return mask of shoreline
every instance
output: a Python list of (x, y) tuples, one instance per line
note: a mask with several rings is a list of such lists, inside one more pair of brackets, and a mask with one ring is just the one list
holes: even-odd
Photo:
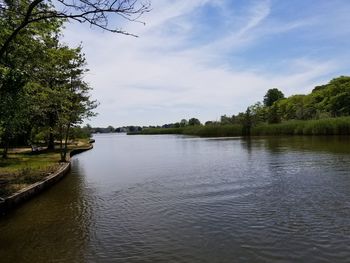
[(329, 136), (350, 135), (350, 117), (336, 117), (332, 118), (328, 118), (315, 120), (293, 120), (272, 124), (262, 123), (254, 125), (246, 126), (243, 124), (215, 125), (200, 125), (171, 128), (147, 128), (138, 132), (129, 132), (128, 135), (157, 135), (170, 134), (189, 135), (203, 137), (225, 137), (248, 136), (280, 136), (291, 135), (322, 136)]
[(29, 200), (33, 197), (39, 194), (52, 186), (59, 181), (69, 172), (71, 167), (71, 163), (70, 159), (75, 155), (93, 149), (93, 143), (89, 147), (81, 148), (74, 149), (69, 152), (69, 157), (68, 161), (64, 163), (60, 163), (59, 168), (54, 172), (43, 179), (24, 188), (4, 198), (0, 198), (0, 216), (4, 215), (9, 211), (19, 206), (23, 203)]

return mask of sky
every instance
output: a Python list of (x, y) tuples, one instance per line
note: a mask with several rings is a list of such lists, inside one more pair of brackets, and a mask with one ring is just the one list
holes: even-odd
[(86, 76), (86, 81), (92, 86), (92, 98), (98, 100), (100, 104), (96, 111), (99, 115), (85, 122), (97, 127), (136, 125), (144, 126), (171, 123), (194, 117), (204, 122), (208, 120), (219, 120), (223, 114), (230, 116), (246, 110), (248, 106), (262, 100), (267, 90), (271, 88), (279, 88), (286, 96), (309, 93), (316, 85), (327, 83), (330, 79), (342, 75), (349, 75), (350, 67), (350, 0), (317, 0), (313, 1), (293, 0), (151, 0), (152, 10), (140, 18), (145, 24), (126, 21), (111, 17), (110, 22), (139, 37), (137, 38), (103, 31), (84, 24), (68, 23), (64, 32), (64, 42), (74, 47), (81, 43), (88, 62), (89, 72)]

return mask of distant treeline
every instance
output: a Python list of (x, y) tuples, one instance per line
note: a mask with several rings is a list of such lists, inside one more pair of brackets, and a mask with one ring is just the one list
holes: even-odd
[(350, 134), (350, 101), (350, 77), (346, 76), (341, 76), (330, 81), (328, 84), (315, 87), (310, 94), (304, 95), (295, 95), (285, 98), (284, 94), (278, 89), (269, 89), (264, 97), (262, 102), (258, 102), (248, 107), (246, 111), (230, 116), (222, 115), (219, 121), (208, 121), (203, 124), (196, 118), (192, 118), (189, 120), (182, 120), (176, 123), (166, 124), (161, 127), (151, 128), (146, 128), (136, 132), (131, 132), (128, 134), (183, 134), (209, 137), (214, 136), (266, 135), (290, 135), (294, 134), (303, 135), (325, 135)]
[[(260, 124), (253, 127), (249, 134), (254, 136), (263, 135), (350, 135), (350, 117), (337, 117), (335, 118), (330, 118), (315, 120), (293, 120), (275, 124)], [(146, 129), (140, 132), (129, 133), (129, 135), (134, 135), (141, 134), (145, 135), (166, 134), (177, 134), (190, 135), (204, 137), (224, 137), (248, 135), (244, 132), (243, 125), (235, 124), (230, 125), (205, 125), (191, 126), (176, 128), (160, 128)]]
[(125, 133), (134, 132), (138, 132), (142, 131), (143, 128), (139, 126), (126, 126), (115, 128), (113, 126), (103, 127), (91, 127), (88, 125), (91, 134), (92, 133)]

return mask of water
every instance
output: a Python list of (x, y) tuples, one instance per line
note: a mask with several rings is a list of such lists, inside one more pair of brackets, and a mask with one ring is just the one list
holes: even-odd
[(0, 219), (0, 262), (209, 262), (350, 262), (350, 138), (328, 138), (297, 137), (247, 139), (207, 139), (177, 136), (150, 136), (96, 135), (95, 148), (74, 158), (71, 173), (54, 187)]

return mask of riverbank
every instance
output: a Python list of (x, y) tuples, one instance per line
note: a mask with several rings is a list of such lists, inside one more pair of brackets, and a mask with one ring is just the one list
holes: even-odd
[[(298, 120), (288, 121), (277, 124), (260, 124), (251, 128), (250, 135), (256, 136), (283, 135), (350, 135), (350, 117), (340, 117), (338, 118), (331, 118), (315, 120)], [(192, 135), (202, 137), (219, 137), (240, 136), (244, 135), (244, 130), (243, 125), (237, 125), (223, 125), (191, 126), (176, 128), (159, 128), (145, 129), (136, 133), (128, 133), (128, 135), (150, 135), (173, 134)]]
[[(10, 151), (9, 158), (0, 160), (0, 212), (3, 212), (19, 204), (47, 188), (62, 178), (70, 169), (70, 163), (69, 159), (66, 163), (59, 163), (60, 157), (59, 151), (44, 151), (32, 153), (30, 148), (23, 148), (19, 149), (13, 149)], [(77, 154), (90, 149), (94, 146), (87, 141), (80, 141), (77, 143), (70, 145), (68, 154), (69, 158)]]

